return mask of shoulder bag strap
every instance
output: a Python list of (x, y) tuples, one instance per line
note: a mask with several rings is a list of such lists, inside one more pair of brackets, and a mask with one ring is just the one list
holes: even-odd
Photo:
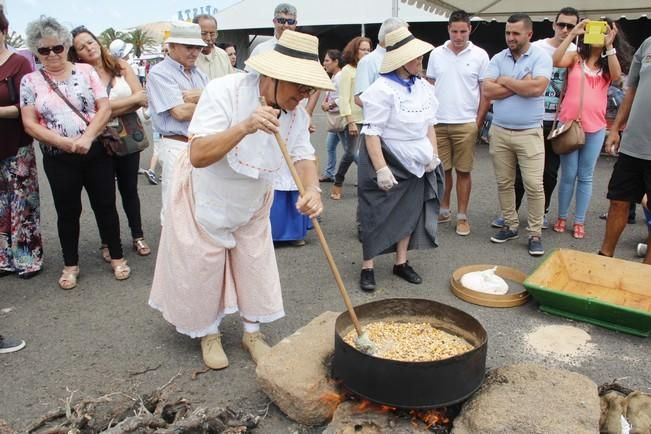
[(558, 118), (560, 110), (561, 103), (566, 92), (569, 75), (569, 67), (568, 70), (566, 74), (565, 79), (563, 83), (563, 87), (561, 91), (557, 105), (557, 107), (554, 120), (552, 126), (551, 131), (555, 130), (557, 126)]
[(580, 65), (581, 71), (581, 82), (580, 99), (578, 115), (577, 122), (581, 123), (582, 112), (584, 96), (585, 73), (584, 67), (584, 63), (582, 61)]
[(48, 84), (57, 94), (73, 111), (76, 115), (77, 114), (88, 126), (90, 123), (83, 115), (65, 96), (58, 87), (44, 71), (40, 68), (40, 72)]

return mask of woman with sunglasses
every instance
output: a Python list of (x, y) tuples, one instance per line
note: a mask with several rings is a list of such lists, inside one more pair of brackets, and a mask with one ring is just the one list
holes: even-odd
[[(118, 117), (134, 113), (142, 107), (147, 107), (147, 96), (140, 83), (138, 77), (126, 61), (112, 56), (105, 47), (101, 45), (95, 35), (84, 27), (80, 26), (72, 30), (73, 44), (68, 54), (70, 61), (92, 65), (106, 89), (110, 84), (109, 101), (111, 112), (111, 117), (116, 122)], [(127, 217), (133, 241), (132, 245), (137, 254), (141, 256), (148, 256), (152, 251), (144, 239), (141, 220), (140, 203), (138, 192), (138, 176), (140, 151), (126, 155), (113, 157), (115, 176), (122, 201), (123, 208)], [(101, 252), (103, 258), (106, 262), (110, 262), (111, 258), (106, 240), (102, 239)]]
[(64, 259), (64, 267), (57, 284), (65, 290), (75, 288), (80, 271), (78, 249), (82, 206), (81, 199), (82, 187), (86, 190), (103, 238), (108, 244), (114, 276), (118, 281), (129, 277), (130, 269), (122, 253), (118, 216), (115, 204), (115, 187), (112, 161), (97, 138), (104, 129), (111, 113), (106, 90), (94, 69), (89, 65), (72, 63), (66, 60), (72, 41), (71, 33), (54, 18), (42, 16), (27, 25), (26, 34), (27, 45), (37, 56), (43, 66), (42, 70), (33, 72), (23, 77), (20, 88), (21, 114), (26, 131), (41, 143), (44, 169), (49, 181), (57, 214), (57, 226)]
[(352, 39), (343, 50), (343, 59), (346, 64), (341, 71), (338, 87), (339, 97), (338, 103), (340, 115), (346, 118), (347, 125), (344, 131), (344, 139), (343, 143), (344, 153), (339, 163), (330, 195), (332, 200), (341, 200), (343, 184), (347, 172), (353, 161), (357, 162), (358, 142), (359, 134), (363, 118), (361, 108), (354, 102), (354, 96), (356, 68), (359, 61), (372, 50), (372, 41), (368, 38), (359, 36)]
[(0, 145), (0, 277), (14, 273), (21, 278), (28, 279), (40, 272), (42, 265), (42, 242), (40, 228), (40, 211), (38, 181), (35, 155), (32, 144), (33, 140), (24, 130), (19, 111), (19, 85), (22, 77), (32, 71), (32, 67), (26, 58), (9, 50), (6, 44), (9, 24), (0, 5), (0, 131), (2, 131), (2, 141)]
[[(565, 95), (560, 104), (559, 123), (563, 123), (580, 118), (585, 135), (585, 143), (582, 148), (560, 156), (561, 172), (558, 199), (558, 218), (553, 227), (554, 231), (561, 233), (566, 231), (570, 203), (576, 188), (576, 203), (573, 227), (573, 238), (583, 239), (585, 235), (585, 220), (592, 193), (592, 177), (605, 138), (607, 94), (611, 82), (618, 81), (630, 63), (632, 50), (614, 23), (608, 20), (607, 31), (601, 43), (585, 44), (584, 37), (589, 20), (585, 19), (574, 27), (553, 54), (554, 66), (558, 68), (568, 68)], [(577, 51), (568, 51), (568, 46), (578, 38)]]

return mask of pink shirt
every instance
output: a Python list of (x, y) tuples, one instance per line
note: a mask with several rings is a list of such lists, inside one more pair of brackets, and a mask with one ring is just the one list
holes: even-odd
[[(605, 78), (603, 71), (594, 72), (586, 69), (584, 88), (583, 106), (581, 115), (583, 130), (588, 133), (594, 133), (606, 127), (606, 121), (605, 117), (607, 102), (607, 92), (611, 81)], [(559, 117), (560, 122), (565, 122), (576, 119), (578, 117), (581, 87), (581, 74), (582, 62), (578, 62), (570, 67), (567, 77), (568, 83), (566, 92), (562, 102)]]

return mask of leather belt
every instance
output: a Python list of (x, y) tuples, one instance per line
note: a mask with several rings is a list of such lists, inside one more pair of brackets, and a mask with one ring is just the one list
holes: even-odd
[(169, 139), (184, 142), (188, 142), (188, 137), (183, 135), (163, 135), (163, 137)]

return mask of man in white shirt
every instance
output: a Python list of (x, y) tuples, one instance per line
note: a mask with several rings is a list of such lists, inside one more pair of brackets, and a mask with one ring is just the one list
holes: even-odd
[(487, 52), (469, 41), (471, 30), (470, 15), (460, 9), (450, 15), (448, 29), (450, 39), (435, 49), (430, 55), (426, 74), (428, 79), (435, 87), (435, 94), (440, 103), (437, 115), (439, 123), (435, 126), (439, 155), (445, 171), (445, 189), (439, 217), (439, 224), (451, 221), (450, 208), (450, 200), (453, 183), (452, 168), (456, 170), (458, 211), (457, 215), (456, 234), (466, 236), (470, 234), (467, 212), (471, 189), (471, 172), (474, 161), (474, 151), (479, 129), (483, 123), (490, 103), (487, 99), (483, 98), (479, 79), (488, 66), (489, 58)]
[[(557, 109), (560, 103), (560, 98), (566, 75), (566, 68), (553, 68), (552, 76), (545, 92), (545, 111), (543, 119), (543, 132), (545, 148), (545, 161), (543, 177), (543, 185), (545, 200), (545, 217), (543, 223), (543, 229), (548, 228), (546, 216), (557, 181), (558, 172), (560, 164), (560, 157), (552, 151), (550, 140), (546, 139), (550, 133)], [(571, 7), (565, 7), (559, 11), (553, 24), (554, 36), (538, 40), (531, 44), (545, 50), (551, 57), (556, 49), (579, 22), (579, 12)], [(519, 209), (525, 191), (520, 171), (518, 166), (515, 183), (516, 209)], [(504, 218), (498, 217), (491, 226), (499, 228), (504, 225)], [(576, 51), (576, 46), (572, 43), (568, 49), (570, 51)]]
[[(271, 50), (275, 47), (283, 32), (288, 29), (291, 30), (296, 30), (297, 24), (297, 10), (295, 6), (287, 3), (279, 3), (274, 10), (274, 17), (272, 21), (274, 26), (274, 37), (256, 46), (251, 53), (249, 57)], [(250, 73), (251, 69), (246, 65), (245, 70)]]
[(216, 46), (218, 30), (217, 22), (214, 16), (205, 14), (194, 16), (193, 23), (198, 24), (201, 29), (201, 36), (206, 45), (202, 50), (196, 62), (197, 67), (203, 71), (208, 76), (209, 80), (215, 79), (234, 72), (228, 56), (224, 50)]

